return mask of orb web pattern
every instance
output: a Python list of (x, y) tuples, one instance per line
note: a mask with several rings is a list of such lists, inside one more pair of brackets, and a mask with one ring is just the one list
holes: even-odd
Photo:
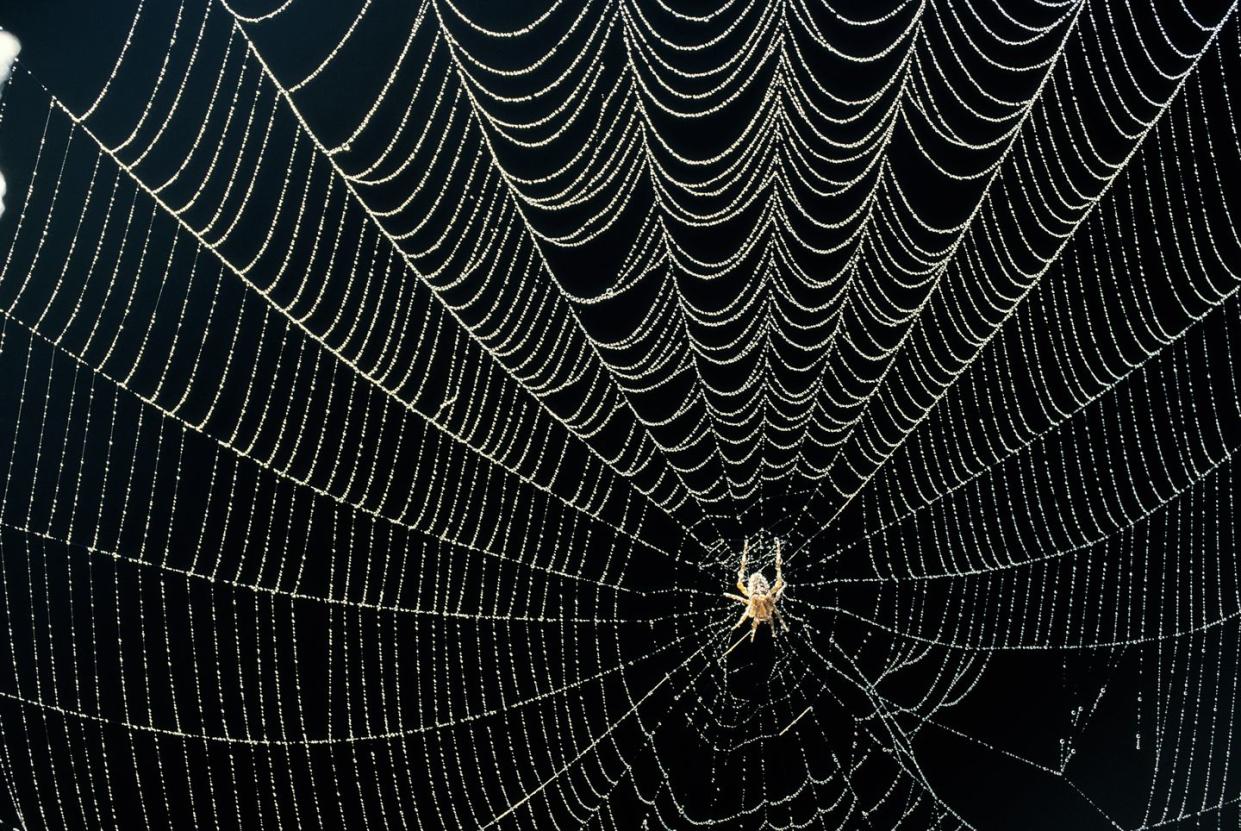
[[(1234, 828), (1241, 817), (1241, 647), (1235, 452), (1241, 445), (1241, 238), (1239, 232), (1241, 28), (1235, 3), (897, 2), (593, 0), (581, 3), (141, 0), (53, 20), (46, 10), (5, 11), (24, 48), (0, 99), (0, 152), (8, 192), (0, 229), (0, 619), (0, 822), (23, 828), (1016, 828)], [(772, 577), (777, 543), (783, 550), (787, 631), (733, 629), (739, 607), (728, 598), (747, 541), (750, 567)]]

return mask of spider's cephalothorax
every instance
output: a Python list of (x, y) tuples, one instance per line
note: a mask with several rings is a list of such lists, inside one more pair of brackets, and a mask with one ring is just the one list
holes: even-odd
[(746, 608), (734, 629), (743, 625), (748, 618), (752, 620), (750, 640), (754, 640), (759, 624), (764, 623), (770, 624), (775, 635), (775, 622), (779, 622), (784, 629), (788, 628), (777, 608), (777, 604), (786, 586), (782, 576), (782, 563), (780, 541), (776, 542), (776, 578), (774, 586), (769, 584), (765, 576), (760, 572), (754, 572), (746, 579), (746, 566), (748, 558), (748, 540), (743, 545), (743, 552), (737, 578), (736, 586), (741, 595), (725, 592), (725, 596), (746, 604)]

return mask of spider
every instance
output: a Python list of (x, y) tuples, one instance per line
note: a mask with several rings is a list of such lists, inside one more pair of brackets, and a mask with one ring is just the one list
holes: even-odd
[(746, 604), (746, 608), (734, 629), (743, 625), (747, 619), (753, 619), (749, 640), (754, 641), (758, 626), (762, 623), (769, 623), (772, 627), (773, 637), (776, 633), (775, 622), (779, 622), (786, 632), (788, 627), (776, 606), (786, 585), (781, 572), (782, 564), (780, 542), (776, 542), (776, 578), (774, 586), (769, 585), (764, 575), (757, 571), (751, 574), (746, 583), (746, 567), (748, 556), (748, 539), (744, 544), (736, 585), (741, 595), (725, 592), (724, 596)]

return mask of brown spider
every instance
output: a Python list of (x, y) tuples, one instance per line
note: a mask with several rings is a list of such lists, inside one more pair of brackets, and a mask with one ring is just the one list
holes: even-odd
[(769, 585), (764, 575), (757, 571), (749, 575), (747, 584), (745, 571), (748, 557), (748, 539), (744, 544), (736, 585), (741, 595), (725, 592), (724, 596), (746, 604), (746, 608), (734, 629), (743, 625), (747, 619), (752, 619), (750, 641), (754, 640), (758, 626), (762, 623), (767, 623), (772, 626), (773, 637), (776, 633), (775, 622), (779, 622), (785, 631), (789, 628), (776, 607), (786, 586), (781, 571), (782, 564), (780, 542), (776, 542), (776, 578), (774, 586)]

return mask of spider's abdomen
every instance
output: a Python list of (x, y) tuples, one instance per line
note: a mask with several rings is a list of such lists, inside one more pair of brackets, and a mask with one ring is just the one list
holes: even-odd
[(751, 594), (767, 594), (770, 590), (770, 586), (765, 577), (760, 572), (756, 572), (750, 575), (748, 582), (748, 589)]

